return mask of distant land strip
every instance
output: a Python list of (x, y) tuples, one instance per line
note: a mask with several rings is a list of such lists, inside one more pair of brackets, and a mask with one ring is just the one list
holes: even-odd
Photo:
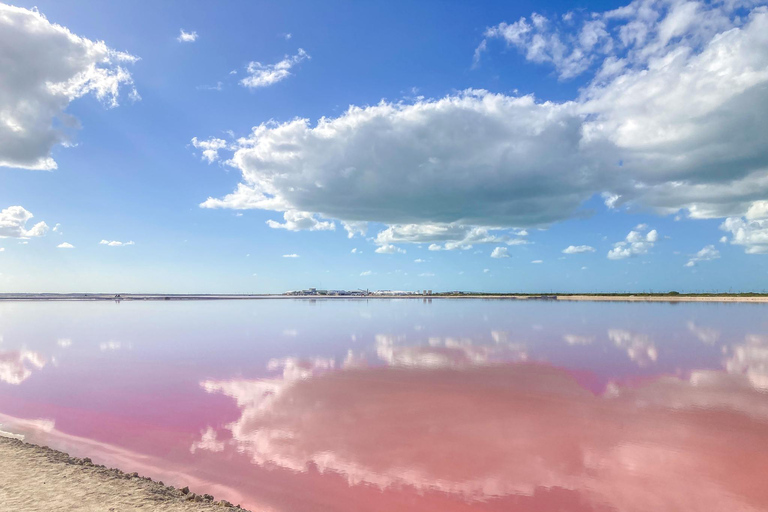
[(336, 295), (239, 294), (125, 294), (103, 293), (0, 293), (0, 301), (189, 301), (212, 300), (255, 300), (278, 299), (320, 300), (412, 299), (497, 299), (520, 300), (578, 301), (666, 302), (741, 302), (764, 303), (768, 302), (768, 294), (760, 293), (730, 293), (686, 294), (674, 292), (665, 293), (607, 294), (551, 294), (482, 293), (464, 292), (436, 292), (438, 293), (404, 295), (372, 294), (360, 296)]

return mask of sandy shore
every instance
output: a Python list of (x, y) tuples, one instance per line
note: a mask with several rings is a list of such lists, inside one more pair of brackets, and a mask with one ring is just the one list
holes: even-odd
[[(526, 295), (512, 294), (432, 295), (371, 295), (365, 296), (299, 295), (194, 295), (122, 294), (118, 300), (123, 301), (196, 301), (223, 300), (350, 300), (354, 301), (378, 299), (387, 300), (409, 299), (414, 300), (431, 299), (465, 299), (532, 300), (543, 299), (565, 301), (613, 301), (636, 302), (711, 302), (768, 303), (768, 295), (764, 296), (714, 295), (588, 295), (530, 294)], [(6, 301), (115, 301), (116, 294), (20, 294), (0, 293), (0, 302)]]
[(640, 302), (711, 302), (768, 303), (768, 296), (630, 296), (600, 296), (578, 295), (559, 295), (556, 300), (587, 301), (617, 301)]
[(124, 512), (146, 510), (165, 512), (193, 512), (224, 509), (233, 506), (225, 501), (215, 501), (212, 496), (195, 494), (187, 489), (176, 489), (134, 474), (130, 475), (118, 470), (92, 464), (90, 460), (70, 457), (65, 453), (0, 436), (0, 512), (19, 511), (31, 512), (44, 511)]

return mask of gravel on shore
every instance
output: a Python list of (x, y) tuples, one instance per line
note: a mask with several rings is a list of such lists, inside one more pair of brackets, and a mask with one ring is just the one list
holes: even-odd
[(50, 511), (121, 512), (152, 510), (162, 512), (191, 512), (221, 510), (243, 510), (223, 500), (217, 501), (213, 496), (196, 494), (187, 488), (177, 489), (138, 475), (125, 473), (120, 470), (93, 464), (89, 458), (80, 459), (56, 450), (27, 443), (17, 439), (0, 437), (0, 512), (13, 511), (37, 512)]

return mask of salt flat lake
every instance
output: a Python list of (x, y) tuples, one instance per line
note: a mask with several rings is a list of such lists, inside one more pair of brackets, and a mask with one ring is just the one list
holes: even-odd
[(163, 302), (0, 302), (0, 430), (104, 464), (117, 467), (263, 511), (753, 511), (768, 510), (768, 304), (555, 302), (512, 300), (287, 300)]

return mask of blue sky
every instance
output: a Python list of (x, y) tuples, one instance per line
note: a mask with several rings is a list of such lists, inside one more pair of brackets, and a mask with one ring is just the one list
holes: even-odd
[[(768, 126), (768, 39), (768, 12), (760, 3), (698, 4), (673, 2), (455, 2), (263, 3), (241, 2), (18, 2), (5, 9), (6, 38), (0, 37), (0, 56), (12, 63), (0, 88), (0, 112), (5, 112), (0, 137), (0, 291), (277, 292), (304, 287), (502, 291), (765, 291), (768, 285)], [(179, 41), (181, 30), (198, 35), (193, 41)], [(50, 142), (65, 133), (69, 144)], [(65, 84), (53, 93), (50, 83)]]

